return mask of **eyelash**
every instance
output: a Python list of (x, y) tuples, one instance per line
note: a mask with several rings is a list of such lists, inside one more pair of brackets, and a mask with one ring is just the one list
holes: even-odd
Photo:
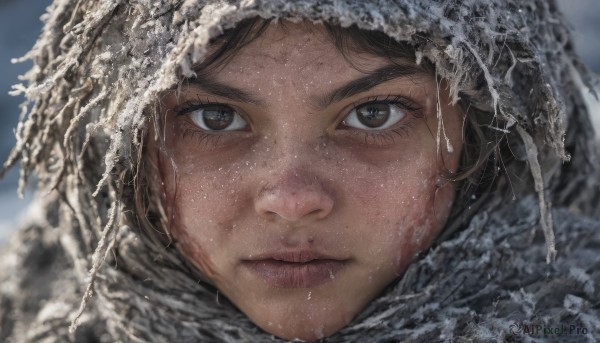
[[(401, 136), (407, 135), (414, 122), (413, 119), (422, 117), (422, 107), (418, 106), (415, 102), (404, 97), (389, 94), (383, 98), (380, 96), (373, 96), (368, 98), (363, 101), (352, 103), (352, 107), (347, 112), (338, 125), (342, 125), (342, 129), (354, 136), (360, 138), (364, 145), (369, 146), (382, 146), (389, 145), (394, 143), (394, 135)], [(402, 111), (406, 111), (408, 118), (401, 120), (401, 125), (396, 124), (393, 128), (379, 131), (375, 130), (371, 131), (357, 129), (349, 126), (343, 127), (343, 122), (351, 112), (362, 106), (381, 103), (399, 107)], [(198, 129), (195, 124), (186, 122), (186, 127), (181, 137), (185, 138), (190, 135), (204, 145), (217, 146), (221, 138), (222, 134), (209, 133)], [(175, 107), (173, 110), (177, 116), (181, 116), (205, 107), (217, 105), (231, 107), (221, 102), (207, 100), (203, 100), (199, 97), (194, 101), (190, 101)]]
[(410, 129), (414, 123), (413, 119), (422, 117), (422, 107), (407, 98), (400, 96), (389, 94), (383, 98), (380, 96), (372, 96), (360, 102), (352, 103), (352, 107), (343, 119), (347, 118), (348, 114), (360, 107), (371, 104), (387, 104), (393, 106), (398, 106), (401, 110), (406, 111), (408, 118), (401, 120), (401, 124), (395, 124), (392, 128), (379, 131), (376, 130), (372, 131), (362, 130), (348, 127), (347, 131), (356, 136), (362, 138), (363, 144), (369, 146), (384, 146), (394, 144), (394, 134), (401, 137), (408, 134)]
[(204, 107), (218, 105), (229, 106), (221, 102), (207, 100), (203, 100), (199, 97), (194, 101), (189, 101), (173, 108), (173, 110), (177, 116), (184, 115), (196, 110), (200, 109)]
[[(181, 136), (184, 139), (190, 136), (197, 141), (200, 145), (204, 145), (206, 147), (217, 147), (222, 137), (220, 134), (209, 133), (199, 129), (196, 125), (186, 121), (183, 122), (185, 126)], [(205, 107), (217, 105), (231, 107), (221, 102), (213, 101), (207, 99), (203, 100), (198, 96), (196, 100), (187, 102), (173, 108), (173, 110), (176, 116), (182, 116), (194, 111)]]

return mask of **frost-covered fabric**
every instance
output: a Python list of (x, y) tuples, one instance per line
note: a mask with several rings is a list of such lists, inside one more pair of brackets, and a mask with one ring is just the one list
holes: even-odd
[[(590, 85), (593, 80), (574, 54), (565, 22), (552, 0), (380, 0), (376, 1), (328, 0), (258, 0), (232, 1), (169, 0), (107, 1), (55, 0), (44, 17), (46, 25), (33, 50), (25, 58), (35, 63), (25, 78), (28, 84), (15, 86), (15, 94), (24, 94), (23, 118), (17, 129), (17, 143), (4, 168), (21, 163), (22, 185), (30, 173), (38, 175), (40, 194), (49, 194), (40, 206), (40, 219), (18, 232), (0, 261), (0, 340), (62, 342), (69, 340), (110, 342), (263, 341), (271, 339), (204, 282), (198, 272), (187, 264), (174, 248), (144, 232), (135, 218), (133, 178), (143, 158), (149, 112), (160, 92), (174, 86), (182, 76), (192, 76), (192, 66), (203, 59), (209, 41), (246, 18), (307, 20), (380, 31), (415, 48), (417, 60), (428, 59), (436, 67), (436, 74), (448, 81), (454, 101), (468, 100), (472, 107), (467, 115), (493, 114), (487, 126), (505, 140), (515, 158), (503, 162), (504, 170), (491, 192), (464, 209), (465, 215), (447, 224), (463, 231), (449, 230), (437, 247), (413, 264), (400, 281), (379, 297), (348, 326), (327, 341), (478, 340), (527, 339), (510, 336), (509, 325), (522, 321), (555, 325), (565, 323), (586, 327), (597, 339), (600, 335), (598, 314), (599, 242), (600, 193), (592, 127), (577, 84)], [(68, 331), (71, 321), (80, 326), (73, 334)], [(547, 266), (556, 249), (556, 261)]]

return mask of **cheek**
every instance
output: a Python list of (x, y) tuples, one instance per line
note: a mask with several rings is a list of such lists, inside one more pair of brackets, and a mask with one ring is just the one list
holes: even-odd
[(199, 216), (200, 212), (190, 209), (190, 205), (196, 202), (187, 195), (188, 189), (178, 189), (176, 193), (167, 191), (168, 199), (168, 213), (169, 219), (168, 224), (169, 230), (175, 241), (175, 243), (179, 250), (188, 260), (193, 262), (202, 272), (206, 276), (211, 279), (216, 276), (215, 267), (211, 259), (209, 250), (211, 245), (209, 243), (211, 239), (207, 234), (210, 230), (209, 219)]
[[(229, 215), (239, 211), (244, 194), (239, 188), (243, 181), (243, 169), (235, 166), (227, 168), (212, 168), (213, 163), (207, 162), (185, 163), (181, 162), (177, 164), (167, 157), (160, 161), (162, 175), (165, 185), (167, 208), (177, 206), (177, 218), (173, 218), (177, 222), (182, 222), (192, 227), (204, 227), (204, 225), (193, 225), (197, 224), (212, 224), (220, 226), (225, 226), (228, 220)], [(175, 214), (174, 209), (170, 213)]]
[(210, 256), (210, 254), (200, 242), (189, 234), (189, 231), (185, 225), (174, 226), (172, 234), (175, 239), (179, 251), (190, 261), (192, 261), (206, 277), (212, 280), (218, 277), (214, 263)]
[(162, 175), (165, 182), (165, 208), (169, 219), (167, 224), (178, 248), (185, 257), (192, 262), (211, 280), (218, 279), (219, 265), (226, 261), (221, 255), (222, 247), (235, 227), (234, 216), (242, 211), (241, 193), (232, 186), (240, 179), (234, 175), (211, 173), (201, 169), (191, 170), (184, 168), (173, 168), (170, 164), (160, 163)]
[[(358, 241), (367, 242), (367, 249), (380, 260), (384, 260), (397, 272), (401, 272), (418, 252), (427, 248), (438, 234), (446, 220), (447, 212), (437, 204), (443, 202), (453, 202), (436, 185), (438, 174), (436, 163), (426, 163), (421, 161), (417, 164), (411, 164), (412, 169), (401, 166), (391, 168), (394, 172), (384, 172), (360, 179), (356, 186), (356, 201), (354, 206), (357, 213), (364, 212), (361, 234), (356, 236)], [(421, 168), (413, 168), (420, 164)], [(441, 194), (446, 199), (440, 199)]]

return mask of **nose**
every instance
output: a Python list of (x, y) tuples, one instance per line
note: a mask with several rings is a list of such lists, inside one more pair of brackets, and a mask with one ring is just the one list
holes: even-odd
[(334, 204), (333, 196), (328, 192), (324, 188), (317, 178), (302, 174), (296, 171), (289, 171), (284, 173), (275, 183), (267, 184), (262, 187), (258, 193), (255, 200), (255, 211), (261, 216), (271, 220), (275, 219), (279, 219), (290, 222), (296, 222), (304, 220), (318, 220), (327, 217), (332, 211)]

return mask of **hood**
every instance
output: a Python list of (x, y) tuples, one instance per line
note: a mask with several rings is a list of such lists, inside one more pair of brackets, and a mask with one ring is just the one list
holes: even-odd
[[(550, 202), (556, 207), (570, 207), (572, 211), (597, 215), (589, 200), (597, 195), (597, 186), (587, 175), (595, 173), (594, 134), (581, 94), (580, 84), (590, 87), (595, 82), (575, 54), (566, 23), (553, 0), (451, 0), (362, 1), (340, 0), (303, 1), (263, 0), (227, 1), (173, 0), (106, 1), (55, 0), (43, 17), (45, 26), (38, 42), (22, 60), (32, 59), (34, 66), (25, 76), (27, 84), (15, 86), (14, 94), (25, 94), (26, 100), (22, 107), (22, 120), (17, 129), (17, 144), (4, 165), (4, 171), (20, 161), (22, 187), (30, 174), (36, 173), (40, 192), (56, 192), (62, 199), (57, 222), (79, 283), (87, 286), (79, 316), (83, 312), (92, 291), (97, 290), (100, 313), (110, 319), (109, 329), (115, 332), (127, 332), (143, 342), (142, 328), (173, 327), (168, 320), (175, 312), (183, 331), (209, 334), (214, 329), (249, 338), (257, 331), (237, 309), (225, 304), (226, 310), (209, 308), (218, 292), (197, 280), (201, 278), (172, 247), (140, 230), (136, 218), (125, 213), (136, 212), (134, 181), (143, 153), (149, 119), (148, 112), (160, 92), (174, 87), (182, 76), (192, 76), (192, 66), (202, 60), (212, 39), (246, 18), (323, 22), (382, 32), (414, 47), (418, 62), (425, 58), (434, 65), (437, 75), (448, 81), (453, 102), (467, 102), (472, 108), (467, 115), (490, 119), (485, 130), (490, 139), (501, 143), (497, 154), (489, 156), (494, 166), (502, 166), (491, 188), (455, 210), (441, 241), (451, 238), (467, 226), (479, 234), (489, 228), (472, 224), (473, 214), (494, 208), (499, 211), (516, 198), (530, 199), (528, 215), (538, 215), (547, 246), (546, 257), (550, 262), (556, 254)], [(377, 327), (382, 307), (359, 317), (353, 328)], [(155, 307), (142, 299), (158, 298), (176, 288), (180, 296)], [(125, 328), (123, 312), (139, 321), (139, 327)], [(190, 310), (191, 299), (207, 308), (199, 313)], [(198, 327), (195, 323), (212, 321), (216, 317), (215, 326)], [(103, 267), (105, 259), (118, 265), (118, 269)], [(510, 151), (510, 158), (504, 161), (502, 154)], [(400, 284), (412, 281), (405, 275)], [(165, 318), (150, 314), (158, 310)]]

